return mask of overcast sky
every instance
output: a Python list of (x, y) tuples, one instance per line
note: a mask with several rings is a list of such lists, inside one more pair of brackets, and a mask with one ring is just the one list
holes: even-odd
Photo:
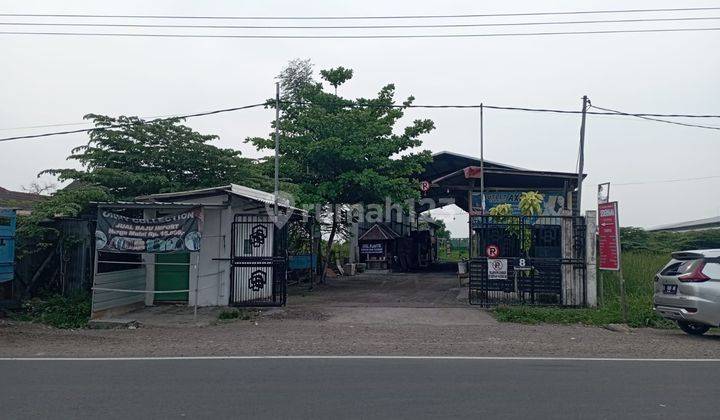
[[(318, 70), (341, 65), (355, 70), (355, 78), (339, 90), (343, 96), (372, 96), (384, 83), (396, 83), (399, 99), (413, 94), (418, 104), (475, 104), (580, 109), (582, 95), (587, 94), (594, 105), (634, 112), (720, 114), (720, 32), (705, 32), (456, 39), (296, 40), (113, 38), (0, 35), (0, 93), (0, 137), (83, 127), (77, 126), (6, 130), (13, 127), (82, 122), (84, 113), (154, 116), (189, 113), (256, 103), (273, 96), (274, 78), (290, 58), (310, 58)], [(278, 16), (453, 14), (718, 6), (717, 2), (701, 1), (516, 1), (494, 2), (464, 1), (176, 1), (5, 1), (0, 2), (0, 13), (71, 13)], [(594, 208), (597, 182), (627, 183), (720, 176), (720, 131), (675, 126), (621, 117), (590, 116), (587, 124), (585, 208)], [(485, 122), (486, 159), (532, 169), (575, 171), (580, 116), (487, 110)], [(720, 215), (720, 178), (702, 180), (611, 187), (611, 198), (620, 201), (621, 225), (650, 226)], [(30, 183), (42, 169), (74, 166), (65, 160), (71, 149), (87, 141), (84, 133), (40, 139), (0, 142), (0, 186), (14, 190)], [(472, 155), (479, 155), (477, 110), (415, 110), (408, 111), (407, 118), (431, 118), (438, 128), (424, 138), (424, 147), (435, 152), (445, 150)], [(217, 146), (237, 148), (250, 158), (260, 155), (242, 140), (269, 133), (272, 110), (255, 109), (188, 120), (188, 124), (200, 132), (220, 135)], [(463, 30), (468, 33), (668, 27), (720, 27), (720, 21), (640, 23), (522, 28), (472, 28)], [(526, 17), (453, 20), (457, 22), (505, 22), (608, 19), (613, 15), (582, 15), (567, 17)], [(444, 211), (454, 236), (467, 236), (467, 217), (457, 209)], [(720, 11), (646, 14), (642, 17), (720, 16)], [(1, 22), (41, 21), (6, 17)], [(720, 120), (696, 120), (700, 123), (720, 125)], [(463, 32), (459, 29), (439, 29), (437, 33)], [(291, 22), (310, 26), (318, 21)], [(279, 25), (286, 22), (253, 22)], [(249, 29), (245, 33), (269, 33)], [(0, 30), (23, 29), (3, 26)], [(425, 28), (412, 33), (432, 32)], [(120, 28), (110, 32), (132, 31)]]

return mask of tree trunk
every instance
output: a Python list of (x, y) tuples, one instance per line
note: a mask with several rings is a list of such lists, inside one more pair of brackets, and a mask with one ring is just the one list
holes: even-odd
[(330, 234), (326, 248), (325, 254), (323, 260), (323, 269), (321, 275), (320, 283), (324, 285), (326, 278), (326, 272), (329, 265), (329, 261), (333, 243), (337, 228), (338, 221), (337, 220), (337, 208), (333, 207), (332, 220), (332, 224)]

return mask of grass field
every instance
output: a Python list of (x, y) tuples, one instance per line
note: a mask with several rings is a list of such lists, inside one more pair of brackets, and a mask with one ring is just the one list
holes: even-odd
[(459, 261), (464, 258), (467, 259), (468, 257), (468, 251), (467, 247), (461, 247), (456, 248), (451, 248), (449, 255), (445, 249), (438, 249), (438, 260), (442, 262), (454, 262)]
[[(599, 298), (602, 303), (599, 308), (578, 308), (511, 306), (505, 306), (495, 309), (494, 314), (499, 321), (527, 323), (561, 323), (565, 324), (578, 323), (593, 325), (603, 325), (611, 323), (622, 323), (622, 315), (620, 297), (619, 277), (615, 273), (609, 272), (598, 272), (598, 283), (603, 278), (603, 293)], [(628, 324), (633, 327), (650, 327), (665, 328), (673, 326), (674, 324), (655, 315), (652, 310), (653, 280), (656, 273), (670, 258), (669, 254), (663, 253), (631, 252), (622, 254), (622, 262), (628, 306)]]

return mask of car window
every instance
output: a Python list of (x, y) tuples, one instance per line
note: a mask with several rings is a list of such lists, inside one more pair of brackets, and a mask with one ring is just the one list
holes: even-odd
[(703, 268), (702, 273), (711, 278), (712, 279), (720, 279), (720, 263), (716, 262), (706, 262), (705, 266)]
[(673, 276), (678, 275), (689, 273), (692, 271), (695, 266), (700, 260), (687, 260), (685, 261), (678, 261), (671, 264), (666, 267), (662, 270), (660, 274), (663, 275)]

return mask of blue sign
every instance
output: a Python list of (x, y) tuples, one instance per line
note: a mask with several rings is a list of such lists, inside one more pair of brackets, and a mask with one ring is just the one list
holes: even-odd
[(15, 239), (16, 219), (16, 211), (11, 209), (0, 209), (0, 283), (13, 280), (14, 274)]
[[(486, 212), (498, 205), (503, 204), (510, 204), (513, 210), (512, 214), (520, 216), (521, 214), (519, 206), (521, 194), (526, 191), (487, 191), (485, 194), (485, 206)], [(566, 201), (562, 191), (548, 191), (540, 193), (543, 195), (542, 209), (538, 216), (558, 216), (566, 214)], [(480, 193), (474, 192), (472, 196), (472, 208), (473, 214), (480, 214), (481, 206), (481, 200)]]
[(313, 253), (312, 257), (308, 254), (304, 254), (302, 255), (291, 255), (288, 257), (289, 261), (288, 260), (289, 269), (293, 270), (297, 270), (310, 269), (313, 267), (317, 266), (317, 255)]

